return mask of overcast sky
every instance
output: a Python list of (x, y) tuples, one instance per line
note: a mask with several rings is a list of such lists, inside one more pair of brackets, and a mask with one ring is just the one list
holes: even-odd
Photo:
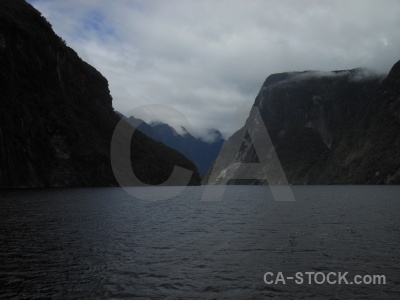
[(325, 71), (361, 67), (372, 68), (380, 72), (388, 72), (393, 64), (400, 59), (400, 0), (359, 0), (331, 1), (293, 0), (289, 1), (199, 0), (64, 0), (30, 0), (29, 2), (41, 12), (53, 26), (55, 32), (86, 61), (95, 67), (108, 79), (115, 109), (125, 114), (131, 109), (148, 104), (163, 104), (179, 110), (190, 121), (194, 135), (202, 135), (209, 128), (217, 128), (227, 137), (242, 126), (247, 116), (235, 114), (236, 109), (245, 105), (249, 110), (265, 78), (272, 73), (288, 71), (317, 70)]

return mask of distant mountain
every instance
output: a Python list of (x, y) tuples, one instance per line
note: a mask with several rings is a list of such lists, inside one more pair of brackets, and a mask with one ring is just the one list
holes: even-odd
[[(97, 70), (85, 62), (55, 34), (46, 19), (29, 4), (21, 0), (1, 0), (0, 5), (0, 80), (1, 87), (0, 108), (0, 188), (75, 186), (102, 186), (117, 185), (110, 161), (110, 148), (112, 135), (120, 119), (114, 111), (107, 81)], [(130, 154), (134, 173), (143, 182), (150, 184), (159, 184), (169, 178), (175, 164), (193, 171), (190, 184), (199, 184), (200, 180), (195, 165), (178, 152), (150, 139), (138, 131), (132, 137)]]
[[(381, 184), (400, 183), (400, 62), (397, 62), (386, 79), (366, 69), (358, 69), (329, 72), (319, 72), (313, 71), (273, 74), (266, 79), (254, 103), (260, 112), (288, 181), (295, 184)], [(211, 175), (211, 169), (203, 181), (211, 183), (248, 184), (267, 184), (265, 180), (249, 179), (251, 180), (235, 179), (239, 175), (234, 167), (235, 162), (259, 162), (259, 155), (268, 155), (268, 153), (256, 153), (248, 131), (255, 131), (257, 120), (249, 116), (245, 126), (228, 139), (227, 145), (242, 143), (239, 152), (232, 151), (225, 153), (222, 162)], [(264, 172), (273, 172), (267, 167)], [(261, 174), (254, 174), (256, 179)], [(244, 140), (237, 140), (244, 136)]]
[(143, 133), (155, 140), (176, 150), (192, 161), (196, 166), (200, 176), (203, 176), (216, 158), (224, 141), (220, 132), (214, 129), (213, 130), (213, 136), (217, 136), (213, 142), (208, 143), (198, 138), (196, 138), (186, 131), (182, 135), (176, 132), (174, 128), (164, 123), (154, 123), (148, 124), (142, 120), (135, 118), (132, 116), (127, 119), (132, 126), (136, 127)]

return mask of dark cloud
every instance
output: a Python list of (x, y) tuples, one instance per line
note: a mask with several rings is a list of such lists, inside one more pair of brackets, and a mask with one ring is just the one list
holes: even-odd
[(390, 68), (400, 57), (400, 2), (396, 0), (315, 1), (311, 0), (291, 1), (224, 1), (220, 0), (190, 1), (139, 1), (74, 0), (64, 1), (36, 0), (32, 4), (41, 11), (52, 24), (56, 32), (85, 59), (105, 75), (109, 81), (115, 109), (124, 113), (137, 106), (155, 103), (168, 105), (182, 112), (191, 121), (193, 134), (206, 135), (210, 127), (218, 128), (226, 137), (243, 124), (246, 116), (235, 114), (237, 107), (252, 103), (266, 77), (272, 73), (287, 71), (318, 70), (325, 71), (363, 67), (374, 69), (378, 72), (388, 72)]

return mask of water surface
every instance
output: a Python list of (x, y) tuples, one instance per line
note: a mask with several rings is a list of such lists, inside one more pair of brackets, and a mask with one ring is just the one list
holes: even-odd
[[(358, 299), (400, 299), (400, 241), (399, 232), (400, 186), (292, 186), (296, 202), (275, 202), (267, 186), (228, 186), (221, 201), (200, 201), (204, 187), (189, 187), (176, 197), (162, 201), (148, 201), (135, 198), (118, 188), (68, 189), (0, 192), (0, 298), (67, 298), (208, 299), (263, 299), (269, 297), (284, 299), (303, 298)], [(298, 284), (289, 281), (284, 284), (268, 285), (262, 280), (265, 272), (282, 272), (288, 276), (307, 271), (334, 272), (346, 272), (363, 275), (384, 274), (388, 280), (386, 285), (360, 285)], [(138, 188), (141, 193), (156, 195), (165, 192), (168, 187)]]

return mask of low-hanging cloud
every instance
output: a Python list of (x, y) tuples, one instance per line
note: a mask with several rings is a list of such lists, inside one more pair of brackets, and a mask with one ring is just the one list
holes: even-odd
[[(348, 78), (348, 81), (353, 82), (357, 82), (374, 79), (382, 79), (386, 77), (386, 74), (377, 71), (372, 69), (362, 68), (357, 68), (349, 70), (325, 71), (318, 71), (312, 70), (301, 72), (292, 72), (290, 77), (284, 81), (289, 82), (291, 81), (296, 82), (304, 80), (308, 80), (313, 78), (334, 77), (344, 77)], [(279, 82), (276, 84), (280, 84)]]
[(124, 113), (138, 106), (156, 103), (168, 105), (182, 112), (191, 123), (193, 134), (206, 136), (210, 128), (218, 129), (227, 137), (244, 124), (246, 115), (238, 116), (235, 112), (238, 106), (251, 105), (266, 77), (274, 72), (316, 70), (327, 71), (360, 67), (372, 68), (379, 72), (388, 72), (390, 68), (400, 57), (400, 2), (396, 0), (313, 1), (309, 0), (291, 1), (235, 1), (229, 0), (181, 1), (131, 0), (110, 1), (102, 0), (68, 1), (30, 0), (32, 4), (51, 22), (56, 33), (64, 38), (69, 46), (75, 49), (82, 58), (94, 66), (108, 79), (115, 109)]

